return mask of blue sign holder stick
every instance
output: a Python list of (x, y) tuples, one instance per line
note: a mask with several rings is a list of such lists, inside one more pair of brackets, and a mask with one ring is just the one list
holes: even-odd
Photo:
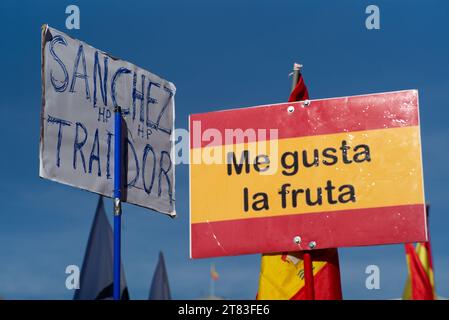
[(121, 224), (121, 216), (122, 212), (121, 205), (122, 174), (121, 170), (122, 166), (122, 126), (121, 107), (117, 106), (114, 110), (115, 121), (114, 132), (114, 243), (113, 266), (113, 296), (114, 300), (121, 300)]

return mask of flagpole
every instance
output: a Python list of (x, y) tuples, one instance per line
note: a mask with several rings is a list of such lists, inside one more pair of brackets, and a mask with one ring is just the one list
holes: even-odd
[(210, 297), (216, 296), (215, 295), (215, 281), (213, 271), (215, 272), (215, 264), (212, 263), (210, 266)]
[(295, 88), (299, 80), (300, 70), (300, 68), (303, 66), (300, 64), (294, 63), (293, 70), (292, 74), (291, 72), (292, 80), (292, 86), (291, 90), (292, 92)]
[(115, 125), (114, 130), (115, 134), (114, 141), (114, 234), (113, 277), (113, 296), (114, 300), (120, 300), (121, 286), (121, 233), (121, 188), (122, 184), (121, 180), (122, 176), (121, 173), (122, 161), (122, 127), (121, 106), (114, 107), (115, 121)]
[(309, 300), (315, 300), (314, 280), (313, 269), (313, 263), (311, 254), (309, 252), (305, 251), (303, 255), (304, 269), (305, 288), (306, 292), (306, 299)]
[[(304, 272), (304, 276), (306, 296), (306, 300), (315, 300), (314, 280), (313, 271), (313, 263), (311, 253), (305, 250), (303, 254)], [(292, 75), (292, 87), (291, 91), (294, 90), (299, 80), (300, 74), (300, 68), (303, 66), (300, 64), (294, 63)]]
[(213, 278), (211, 276), (210, 283), (210, 297), (214, 297), (215, 295), (215, 286)]

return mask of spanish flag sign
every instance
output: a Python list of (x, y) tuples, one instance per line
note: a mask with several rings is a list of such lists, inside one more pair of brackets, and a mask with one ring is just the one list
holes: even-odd
[(315, 249), (427, 241), (418, 104), (418, 92), (413, 90), (336, 98), (300, 101), (190, 115), (190, 197), (191, 257), (196, 258), (261, 253), (286, 252), (309, 250), (309, 244), (313, 242)]

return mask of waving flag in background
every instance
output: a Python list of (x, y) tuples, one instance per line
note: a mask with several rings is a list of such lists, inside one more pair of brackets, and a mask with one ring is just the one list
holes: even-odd
[[(405, 288), (404, 287), (403, 298), (405, 300), (432, 300), (436, 299), (433, 265), (430, 242), (430, 236), (429, 241), (417, 244), (415, 249), (412, 243), (405, 244), (405, 248), (408, 270), (408, 276)], [(426, 206), (427, 220), (429, 216), (429, 205)]]
[[(303, 79), (302, 74), (299, 74), (299, 78), (297, 83), (290, 95), (288, 102), (301, 101), (309, 99), (309, 96), (308, 91)], [(295, 68), (297, 67), (295, 63)]]
[[(106, 215), (102, 196), (100, 196), (98, 202), (94, 220), (90, 233), (87, 246), (81, 271), (79, 287), (75, 292), (73, 300), (108, 300), (113, 298), (113, 232)], [(121, 268), (121, 300), (129, 300), (129, 296), (123, 266)]]
[[(257, 299), (262, 300), (306, 300), (304, 276), (304, 265), (300, 252), (291, 252), (283, 254), (264, 254), (262, 257), (261, 269)], [(315, 289), (315, 298), (318, 300), (341, 300), (342, 298), (338, 258), (338, 253), (336, 249), (326, 249), (313, 252), (313, 269)]]
[(164, 257), (162, 252), (159, 252), (159, 258), (158, 263), (156, 267), (152, 281), (151, 287), (150, 289), (149, 300), (171, 300), (171, 295), (170, 291), (168, 277)]
[[(304, 265), (300, 252), (290, 252), (281, 254), (266, 254), (262, 255), (258, 294), (256, 299), (263, 300), (306, 300), (304, 276)], [(337, 249), (328, 249), (326, 250), (317, 250), (312, 253), (315, 294), (315, 299), (320, 300), (341, 300), (342, 296), (340, 278), (338, 255)], [(306, 100), (309, 99), (308, 92), (301, 74), (299, 74), (299, 79), (289, 98), (289, 102)]]
[(424, 243), (417, 243), (416, 248), (411, 244), (405, 244), (406, 255), (409, 275), (406, 284), (403, 295), (403, 300), (435, 300), (435, 295), (434, 282), (433, 267), (430, 254), (430, 246), (428, 241)]
[(212, 264), (211, 267), (210, 271), (212, 280), (216, 281), (217, 280), (219, 279), (219, 275), (217, 271), (216, 272), (215, 264)]

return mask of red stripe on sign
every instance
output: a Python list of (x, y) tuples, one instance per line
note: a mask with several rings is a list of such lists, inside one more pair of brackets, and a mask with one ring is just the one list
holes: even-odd
[[(342, 247), (428, 241), (424, 227), (426, 223), (425, 216), (425, 205), (421, 204), (349, 210), (304, 214), (262, 218), (256, 218), (191, 224), (191, 258), (199, 258), (248, 254), (306, 250), (311, 241), (316, 241), (316, 249), (321, 249), (333, 247)], [(300, 246), (296, 245), (293, 239), (297, 236), (301, 236)]]
[[(317, 100), (311, 100), (310, 105), (306, 107), (303, 102), (296, 102), (221, 111), (190, 115), (190, 142), (191, 148), (248, 142), (269, 140), (276, 138), (270, 135), (269, 129), (278, 129), (278, 139), (318, 135), (412, 126), (418, 125), (419, 121), (418, 110), (418, 94), (416, 90), (396, 92)], [(242, 142), (233, 135), (233, 129), (250, 130)], [(266, 135), (258, 133), (258, 129), (266, 129)], [(289, 112), (289, 106), (294, 106), (294, 112)]]

